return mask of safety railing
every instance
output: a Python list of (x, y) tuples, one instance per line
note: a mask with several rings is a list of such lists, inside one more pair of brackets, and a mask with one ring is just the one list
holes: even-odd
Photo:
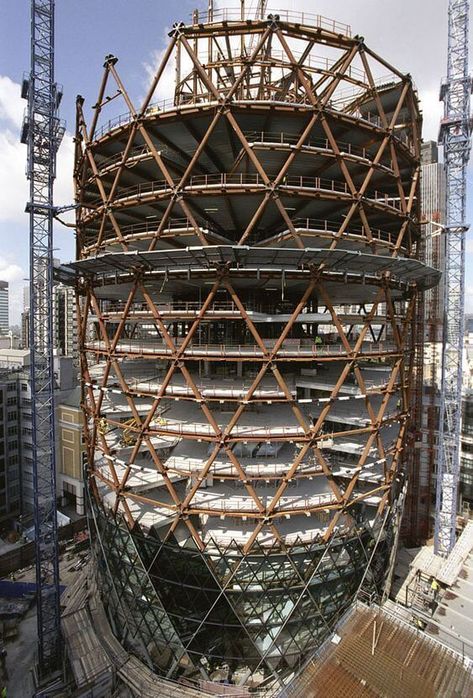
[[(144, 117), (150, 117), (167, 112), (189, 108), (202, 103), (206, 104), (210, 106), (213, 100), (209, 101), (208, 93), (199, 94), (193, 95), (191, 100), (177, 104), (173, 98), (156, 101), (149, 105), (144, 114)], [(107, 134), (120, 127), (130, 125), (134, 118), (132, 112), (128, 111), (111, 118), (98, 128), (93, 135), (94, 140), (98, 140)], [(364, 121), (379, 128), (383, 128), (383, 124), (379, 115), (359, 108), (347, 115), (347, 116)], [(327, 105), (328, 109), (332, 108), (336, 112), (344, 113), (343, 109), (344, 103), (337, 106), (337, 100), (335, 99)], [(406, 134), (397, 132), (393, 134), (394, 138), (409, 146), (410, 142)], [(302, 98), (301, 104), (308, 104), (308, 96)], [(274, 98), (268, 101), (278, 102), (277, 93), (274, 93)]]
[[(304, 340), (293, 339), (285, 341), (277, 351), (277, 356), (305, 356), (316, 359), (325, 356), (350, 356), (342, 344), (317, 344), (313, 343), (303, 344)], [(185, 350), (185, 356), (228, 356), (239, 357), (252, 356), (256, 358), (263, 358), (263, 353), (259, 345), (241, 344), (237, 345), (219, 344), (190, 344)], [(170, 355), (174, 353), (168, 345), (152, 339), (147, 341), (132, 340), (127, 342), (119, 341), (115, 349), (115, 354), (133, 354), (144, 355), (148, 354), (163, 355)], [(395, 343), (379, 342), (364, 342), (360, 350), (361, 355), (373, 354), (377, 355), (396, 352), (400, 351)], [(108, 351), (106, 343), (101, 340), (85, 343), (85, 349), (89, 351)], [(265, 339), (265, 346), (268, 353), (272, 350), (276, 341), (272, 344)], [(178, 351), (184, 339), (180, 338), (174, 341)]]
[[(200, 489), (197, 492), (192, 501), (192, 509), (201, 509), (221, 511), (226, 513), (251, 511), (257, 514), (258, 510), (255, 502), (250, 496), (246, 497), (236, 496), (228, 492), (222, 493)], [(326, 505), (336, 504), (337, 500), (333, 493), (319, 494), (315, 494), (311, 496), (302, 496), (296, 492), (291, 496), (282, 496), (279, 500), (274, 512), (276, 514), (291, 511), (307, 510)], [(272, 492), (263, 495), (269, 505), (272, 498)], [(275, 486), (273, 483), (273, 490)]]
[[(97, 163), (100, 173), (116, 164), (122, 163), (123, 159), (124, 151), (120, 151), (106, 158), (99, 159)], [(131, 149), (128, 151), (126, 161), (128, 164), (131, 160), (140, 158), (142, 156), (151, 156), (151, 153), (147, 145), (141, 145)], [(164, 146), (159, 148), (161, 154), (169, 149)], [(93, 177), (89, 178), (93, 180)]]
[[(242, 173), (221, 173), (198, 175), (189, 178), (185, 186), (184, 191), (204, 189), (252, 188), (266, 187), (270, 177), (263, 177), (258, 173)], [(310, 176), (303, 176), (287, 175), (281, 181), (279, 187), (294, 190), (312, 190), (340, 194), (350, 197), (354, 196), (346, 182)], [(140, 198), (161, 194), (171, 193), (175, 191), (175, 184), (163, 179), (144, 182), (128, 187), (117, 189), (114, 203), (124, 203), (130, 199), (139, 202)], [(401, 211), (401, 203), (399, 199), (385, 192), (375, 190), (366, 193), (364, 199), (385, 205)], [(99, 207), (104, 204), (102, 198), (98, 197), (86, 204), (93, 208)]]
[[(157, 215), (148, 217), (155, 220), (142, 223), (127, 225), (120, 227), (121, 237), (117, 236), (116, 229), (109, 229), (104, 232), (100, 247), (104, 247), (111, 244), (123, 241), (130, 243), (148, 239), (155, 236), (160, 223)], [(195, 234), (195, 228), (192, 222), (188, 219), (184, 218), (178, 219), (169, 219), (160, 232), (160, 237), (165, 237), (177, 233), (182, 235), (191, 234)], [(94, 253), (97, 249), (97, 242), (83, 246), (83, 254)], [(212, 235), (216, 235), (206, 227), (201, 225), (199, 229)]]
[[(155, 303), (154, 307), (160, 314), (179, 313), (195, 313), (200, 311), (202, 307), (202, 303), (198, 301), (180, 301), (176, 300), (171, 303)], [(216, 301), (207, 309), (206, 313), (239, 311), (236, 305), (233, 301)], [(119, 301), (102, 301), (102, 310), (103, 314), (122, 313), (127, 303)], [(141, 313), (152, 314), (149, 306), (145, 303), (134, 303), (130, 309), (130, 313)], [(248, 305), (247, 310), (250, 311), (254, 309)]]
[[(197, 24), (202, 23), (207, 24), (227, 22), (254, 21), (266, 21), (267, 17), (267, 12), (262, 16), (260, 11), (256, 7), (254, 2), (250, 7), (245, 7), (243, 11), (240, 7), (228, 7), (210, 10), (209, 12), (197, 10), (190, 14), (191, 24)], [(350, 25), (336, 21), (322, 15), (309, 12), (301, 12), (285, 9), (280, 10), (274, 10), (270, 13), (278, 21), (305, 25), (321, 29), (338, 34), (342, 34), (348, 37), (351, 37), (351, 29)]]
[[(237, 71), (242, 65), (246, 64), (248, 57), (235, 54), (230, 58), (229, 56), (215, 51), (210, 54), (199, 47), (198, 55), (199, 61), (208, 68), (216, 68), (233, 66)], [(326, 73), (334, 72), (334, 59), (327, 56), (323, 56), (312, 53), (308, 54), (292, 49), (292, 54), (296, 62), (304, 61), (300, 63), (304, 69), (308, 69), (312, 72), (316, 71)], [(277, 67), (286, 67), (292, 64), (285, 50), (272, 47), (269, 54), (264, 49), (254, 60), (255, 65), (264, 62), (266, 66), (270, 61)], [(369, 87), (368, 79), (365, 71), (357, 66), (352, 65), (347, 67), (343, 74), (339, 73), (341, 80), (349, 79), (353, 85), (353, 81), (357, 81), (367, 88)], [(245, 90), (249, 87), (246, 83)]]
[[(370, 238), (378, 242), (388, 243), (390, 246), (394, 246), (398, 238), (399, 233), (393, 233), (376, 228), (370, 228), (369, 230), (364, 226), (354, 226), (350, 225), (343, 233), (343, 237), (364, 237), (367, 241)], [(329, 221), (325, 219), (303, 218), (295, 218), (292, 222), (296, 229), (303, 230), (314, 230), (324, 232), (329, 232), (334, 234), (338, 233), (342, 224)]]
[[(262, 425), (255, 426), (250, 425), (244, 426), (237, 424), (231, 429), (231, 438), (237, 438), (241, 439), (248, 438), (259, 439), (263, 440), (267, 438), (279, 439), (283, 439), (291, 437), (299, 438), (305, 435), (305, 431), (299, 426), (286, 426), (280, 425), (271, 427)], [(207, 436), (216, 437), (216, 432), (210, 423), (200, 423), (182, 422), (170, 420), (163, 418), (160, 424), (155, 426), (151, 426), (150, 431), (151, 435), (155, 429), (160, 434), (164, 433), (197, 436)]]
[[(119, 237), (114, 229), (106, 230), (101, 241), (100, 248), (115, 244), (121, 244), (122, 239), (129, 244), (150, 239), (156, 236), (160, 221), (158, 217), (152, 216), (149, 222), (128, 225), (120, 227), (121, 237)], [(373, 241), (393, 247), (397, 244), (399, 233), (387, 231), (372, 227), (368, 230), (365, 226), (350, 225), (343, 233), (342, 238), (353, 238), (357, 240), (363, 237), (363, 241), (366, 245)], [(324, 236), (328, 235), (336, 237), (343, 222), (324, 219), (298, 217), (291, 220), (297, 230), (313, 231)], [(195, 226), (189, 219), (182, 218), (178, 219), (169, 219), (160, 231), (160, 237), (179, 235), (195, 234)], [(281, 239), (291, 234), (287, 228), (267, 239), (267, 244), (276, 239)], [(209, 235), (214, 235), (209, 222), (198, 223), (199, 229)], [(98, 247), (96, 242), (83, 246), (83, 254), (95, 253)], [(401, 246), (405, 248), (405, 240)]]
[[(300, 140), (300, 135), (286, 132), (248, 131), (243, 131), (245, 138), (251, 143), (294, 145)], [(337, 140), (337, 144), (342, 154), (354, 155), (368, 160), (372, 159), (373, 155), (369, 150), (346, 141)], [(102, 159), (98, 162), (99, 172), (102, 173), (113, 166), (121, 163), (123, 159), (123, 150), (106, 158)], [(303, 147), (316, 148), (333, 152), (331, 145), (327, 138), (309, 138), (304, 141)], [(127, 155), (127, 163), (135, 159), (139, 159), (143, 156), (152, 157), (152, 154), (147, 145), (141, 145), (130, 150)], [(170, 151), (169, 147), (159, 143), (158, 147), (161, 154), (165, 153)], [(388, 165), (392, 170), (392, 160)], [(94, 178), (90, 176), (90, 181)], [(172, 156), (175, 157), (174, 151)]]
[[(299, 142), (301, 135), (285, 132), (249, 131), (244, 132), (245, 137), (250, 143), (277, 144), (285, 145), (286, 144), (293, 145)], [(370, 160), (372, 156), (369, 150), (346, 141), (341, 141), (337, 139), (337, 145), (342, 154), (356, 155), (365, 159)], [(330, 142), (327, 138), (309, 138), (304, 140), (303, 147), (316, 148), (333, 152)]]
[[(202, 310), (202, 303), (198, 301), (175, 301), (171, 303), (155, 303), (154, 308), (161, 316), (172, 315), (182, 316), (187, 315), (195, 316)], [(245, 309), (248, 314), (260, 314), (276, 319), (278, 315), (287, 315), (293, 312), (294, 307), (290, 304), (286, 307), (282, 306), (264, 305), (253, 303), (247, 303)], [(206, 311), (206, 317), (218, 314), (234, 314), (241, 315), (241, 311), (233, 301), (221, 301), (211, 304)], [(126, 303), (121, 301), (107, 301), (102, 301), (101, 312), (102, 319), (106, 319), (110, 316), (122, 315), (126, 307)], [(148, 319), (153, 320), (153, 312), (146, 303), (134, 303), (129, 308), (127, 318)], [(97, 322), (97, 316), (92, 313), (89, 313), (90, 322)], [(332, 324), (330, 315), (325, 313), (328, 324)], [(359, 323), (364, 322), (364, 317), (359, 315)]]
[[(288, 461), (278, 462), (276, 457), (265, 457), (265, 464), (249, 462), (240, 456), (238, 461), (244, 465), (245, 473), (255, 479), (268, 480), (286, 473), (288, 469)], [(170, 456), (166, 461), (166, 470), (185, 475), (200, 474), (207, 459), (195, 459), (184, 456)], [(212, 477), (215, 482), (234, 482), (229, 478), (240, 478), (235, 468), (229, 463), (220, 463), (215, 460), (210, 469), (207, 477)], [(320, 464), (314, 462), (300, 465), (294, 478), (303, 480), (323, 470)], [(251, 461), (257, 461), (258, 454)], [(238, 482), (242, 485), (240, 480), (234, 480)]]

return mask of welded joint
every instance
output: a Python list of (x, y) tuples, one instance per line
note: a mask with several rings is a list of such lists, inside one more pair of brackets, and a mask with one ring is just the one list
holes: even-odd
[(105, 68), (116, 65), (118, 61), (118, 58), (112, 54), (107, 54), (105, 57), (103, 67)]
[(179, 37), (183, 35), (184, 34), (183, 29), (185, 27), (185, 23), (181, 21), (179, 22), (175, 22), (172, 27), (172, 29), (168, 34), (169, 37)]

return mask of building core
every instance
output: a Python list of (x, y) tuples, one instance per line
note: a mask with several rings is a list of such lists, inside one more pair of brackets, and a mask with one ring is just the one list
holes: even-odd
[[(282, 686), (324, 640), (360, 589), (381, 597), (398, 532), (404, 480), (402, 464), (409, 431), (416, 307), (422, 292), (438, 282), (438, 272), (420, 262), (419, 189), (421, 117), (413, 81), (370, 50), (350, 28), (317, 15), (283, 12), (263, 18), (242, 9), (195, 13), (170, 31), (170, 43), (142, 104), (136, 106), (121, 79), (116, 57), (108, 56), (93, 116), (86, 120), (82, 98), (78, 98), (75, 170), (77, 201), (77, 284), (80, 312), (78, 317), (93, 551), (98, 585), (113, 630), (120, 642), (164, 677), (229, 681), (250, 687)], [(176, 77), (173, 98), (157, 101), (172, 71)]]

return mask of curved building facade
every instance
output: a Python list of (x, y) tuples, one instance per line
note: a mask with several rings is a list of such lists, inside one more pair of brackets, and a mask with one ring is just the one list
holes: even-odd
[[(436, 272), (419, 262), (418, 190), (421, 120), (412, 81), (369, 50), (360, 36), (352, 37), (349, 28), (317, 16), (280, 13), (264, 19), (224, 10), (173, 26), (168, 47), (143, 103), (136, 107), (121, 80), (114, 56), (108, 56), (94, 113), (87, 125), (79, 97), (76, 141), (77, 259), (82, 367), (91, 518), (98, 579), (112, 627), (120, 641), (162, 675), (238, 682), (250, 687), (283, 684), (328, 634), (360, 588), (381, 594), (397, 527), (397, 506), (402, 484), (402, 458), (408, 429), (415, 311), (421, 292), (437, 282)], [(172, 99), (159, 101), (172, 70), (176, 81)], [(121, 99), (124, 113), (112, 119), (110, 111)]]

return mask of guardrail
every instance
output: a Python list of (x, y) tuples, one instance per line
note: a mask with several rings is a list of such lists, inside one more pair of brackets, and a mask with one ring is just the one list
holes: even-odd
[[(230, 356), (245, 357), (249, 356), (264, 357), (262, 349), (257, 345), (191, 344), (185, 350), (185, 356), (199, 355), (208, 356)], [(317, 344), (303, 345), (300, 340), (287, 340), (276, 353), (277, 357), (284, 356), (303, 355), (315, 359), (322, 356), (338, 355), (351, 358), (342, 344), (322, 345)], [(122, 354), (173, 354), (173, 350), (165, 344), (152, 341), (135, 341), (127, 342), (119, 341), (116, 346), (115, 353)], [(397, 345), (393, 343), (367, 343), (363, 344), (360, 350), (360, 355), (399, 352)], [(107, 345), (101, 340), (85, 343), (85, 350), (90, 351), (107, 351)], [(174, 340), (177, 351), (181, 346), (185, 338), (179, 338), (178, 342)], [(273, 347), (265, 343), (266, 348), (269, 353)]]
[[(304, 25), (318, 28), (338, 34), (342, 34), (351, 38), (351, 26), (347, 24), (336, 21), (322, 15), (309, 12), (301, 12), (283, 9), (282, 10), (272, 10), (272, 16), (279, 18), (279, 21)], [(214, 9), (208, 12), (197, 10), (190, 14), (191, 21), (190, 24), (195, 25), (200, 23), (209, 24), (225, 22), (256, 21), (266, 21), (267, 17), (255, 8), (250, 7), (243, 10), (239, 7), (226, 7), (224, 8)]]
[[(301, 343), (305, 340), (295, 339), (289, 339), (284, 342), (276, 354), (302, 354), (316, 357), (334, 354), (349, 355), (343, 344), (318, 344), (312, 343), (305, 345)], [(243, 356), (253, 354), (263, 355), (261, 347), (257, 344), (194, 344), (190, 343), (185, 350), (185, 354), (219, 354), (223, 356), (230, 354)], [(155, 352), (169, 354), (174, 353), (167, 344), (152, 339), (148, 341), (133, 340), (128, 342), (119, 341), (116, 347), (116, 353), (151, 353)], [(396, 343), (382, 342), (362, 342), (360, 353), (367, 351), (371, 353), (382, 354), (398, 350)], [(106, 343), (102, 340), (95, 341), (86, 343), (86, 349), (91, 351), (107, 349)], [(274, 347), (277, 340), (264, 340), (264, 346), (269, 353)], [(180, 337), (173, 340), (178, 352), (186, 338)]]
[[(399, 234), (375, 228), (368, 229), (363, 226), (351, 226), (343, 232), (342, 238), (352, 238), (358, 240), (363, 237), (363, 243), (368, 244), (372, 241), (383, 243), (393, 248), (397, 242)], [(339, 233), (341, 222), (334, 222), (326, 219), (304, 218), (295, 218), (291, 221), (296, 229), (316, 232), (325, 235), (329, 234), (334, 237)], [(156, 217), (157, 221), (121, 226), (122, 239), (128, 242), (143, 240), (148, 240), (156, 235), (160, 220)], [(188, 218), (177, 218), (169, 219), (160, 232), (161, 237), (177, 234), (195, 233), (195, 227)], [(111, 229), (104, 234), (100, 247), (104, 247), (111, 244), (121, 242), (121, 238), (117, 237), (115, 230)], [(200, 230), (210, 235), (221, 235), (212, 231), (208, 221), (199, 225)], [(280, 239), (290, 234), (290, 230), (286, 228), (272, 236), (268, 240)], [(91, 244), (84, 247), (84, 252), (94, 252), (98, 249), (96, 244)]]
[[(292, 145), (298, 143), (301, 135), (284, 132), (243, 131), (245, 137), (249, 142), (266, 143), (274, 144), (275, 143)], [(345, 153), (368, 159), (373, 157), (369, 150), (363, 147), (357, 146), (347, 141), (343, 141), (337, 140), (337, 144), (342, 153)], [(303, 143), (304, 147), (308, 147), (317, 148), (333, 152), (330, 144), (327, 138), (310, 138)], [(115, 164), (121, 163), (123, 159), (123, 150), (108, 157), (101, 160), (99, 164), (99, 171), (101, 172)], [(127, 158), (127, 162), (144, 155), (151, 158), (152, 154), (147, 145), (142, 145), (132, 148), (128, 153)], [(171, 152), (171, 148), (162, 144), (158, 144), (161, 155)], [(392, 161), (390, 161), (390, 166), (392, 170)], [(173, 157), (175, 157), (175, 152), (173, 151)]]
[[(246, 497), (236, 497), (232, 495), (223, 494), (217, 499), (218, 493), (209, 493), (204, 489), (198, 491), (194, 497), (191, 504), (191, 508), (195, 510), (202, 509), (220, 511), (227, 513), (244, 512), (257, 513), (258, 509), (255, 502), (250, 496)], [(288, 512), (311, 509), (315, 507), (333, 504), (337, 504), (337, 500), (333, 493), (314, 495), (311, 497), (281, 497), (275, 510), (275, 514), (279, 514), (283, 513), (287, 510)], [(272, 498), (271, 493), (266, 496)]]
[[(264, 178), (258, 173), (245, 173), (220, 173), (191, 176), (182, 190), (187, 191), (197, 189), (260, 188), (265, 188), (270, 177)], [(312, 189), (318, 191), (341, 194), (349, 198), (353, 196), (347, 182), (316, 177), (288, 175), (283, 178), (279, 186), (283, 189), (302, 190)], [(113, 203), (124, 202), (128, 199), (140, 201), (143, 197), (156, 194), (171, 193), (175, 191), (175, 185), (163, 179), (144, 182), (131, 186), (117, 189)], [(402, 207), (399, 199), (387, 193), (374, 190), (364, 195), (363, 200), (383, 204), (400, 211)], [(91, 208), (99, 208), (104, 205), (102, 198), (97, 197), (85, 205)]]
[[(156, 115), (174, 111), (180, 111), (200, 105), (210, 106), (217, 103), (213, 100), (209, 100), (208, 93), (194, 95), (192, 101), (184, 102), (176, 104), (174, 98), (168, 98), (151, 103), (143, 115), (145, 119)], [(105, 135), (122, 126), (130, 125), (134, 119), (134, 115), (129, 110), (113, 117), (97, 128), (93, 136), (94, 140), (98, 140)], [(347, 115), (348, 116), (363, 121), (382, 129), (383, 125), (381, 119), (377, 113), (362, 110), (359, 108)], [(343, 113), (343, 107), (347, 98), (346, 94), (339, 105), (336, 100), (327, 105), (327, 109), (331, 109), (335, 112)], [(393, 133), (393, 137), (411, 149), (411, 144), (407, 135), (399, 132)], [(277, 94), (276, 92), (274, 98), (269, 100), (262, 100), (265, 102), (284, 103), (277, 100)], [(309, 103), (307, 98), (299, 104), (308, 106)], [(239, 100), (235, 98), (235, 102), (246, 102), (255, 100)], [(350, 95), (353, 99), (356, 95), (356, 92)]]

